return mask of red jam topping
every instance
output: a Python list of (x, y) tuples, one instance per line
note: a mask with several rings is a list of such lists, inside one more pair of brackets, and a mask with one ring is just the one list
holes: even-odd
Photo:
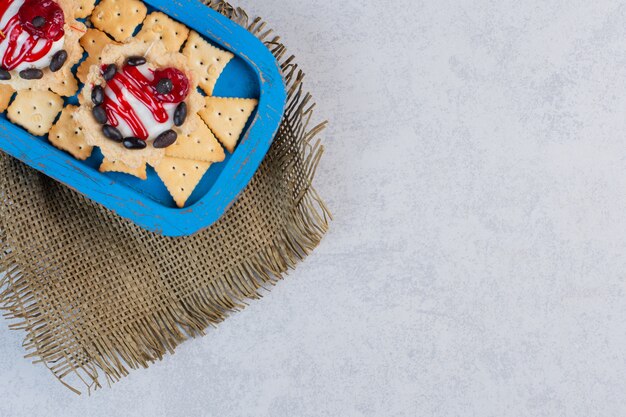
[[(169, 115), (164, 106), (165, 103), (180, 103), (186, 98), (189, 92), (189, 82), (186, 76), (179, 70), (172, 68), (161, 70), (151, 71), (154, 76), (152, 80), (147, 77), (135, 66), (126, 65), (122, 70), (117, 72), (113, 78), (107, 82), (107, 86), (115, 96), (116, 100), (106, 95), (103, 104), (106, 111), (109, 124), (118, 128), (120, 119), (126, 122), (136, 137), (143, 140), (149, 139), (149, 134), (144, 123), (149, 121), (143, 121), (124, 96), (124, 89), (128, 92), (149, 110), (157, 123), (164, 123), (168, 121)], [(174, 87), (170, 93), (165, 95), (159, 94), (156, 89), (156, 85), (164, 77), (171, 78)], [(106, 66), (101, 69), (105, 71)]]
[[(56, 41), (62, 38), (64, 34), (63, 28), (65, 23), (65, 19), (63, 11), (59, 5), (53, 0), (26, 0), (24, 4), (20, 9), (18, 14), (21, 23), (26, 31), (35, 37)], [(39, 21), (44, 23), (38, 26)]]
[(171, 92), (167, 94), (162, 94), (156, 93), (157, 97), (160, 101), (167, 103), (180, 103), (187, 97), (190, 88), (188, 79), (183, 72), (175, 68), (166, 68), (168, 69), (156, 70), (154, 73), (154, 79), (153, 86), (156, 92), (156, 86), (160, 80), (167, 78), (171, 80), (173, 84), (173, 88)]
[[(59, 5), (54, 0), (26, 0), (16, 15), (11, 17), (4, 27), (0, 29), (4, 37), (2, 41), (8, 41), (7, 48), (0, 64), (2, 68), (9, 71), (13, 70), (24, 62), (31, 63), (36, 62), (44, 58), (49, 54), (54, 42), (58, 41), (63, 37), (65, 20), (63, 12)], [(15, 0), (0, 0), (0, 19), (5, 15)], [(26, 31), (30, 36), (20, 43), (19, 38)], [(38, 41), (44, 40), (43, 46)], [(36, 17), (37, 21), (33, 23)]]

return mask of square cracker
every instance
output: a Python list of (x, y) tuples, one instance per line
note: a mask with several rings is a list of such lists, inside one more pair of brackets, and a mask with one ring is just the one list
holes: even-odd
[(80, 43), (88, 55), (86, 59), (80, 65), (77, 71), (78, 78), (84, 83), (86, 80), (91, 67), (93, 65), (99, 64), (101, 61), (101, 53), (105, 46), (116, 43), (103, 32), (97, 29), (88, 29), (85, 35), (80, 39)]
[(100, 59), (94, 55), (89, 55), (79, 66), (76, 75), (82, 83), (85, 83), (91, 67), (99, 63)]
[(78, 106), (70, 105), (64, 108), (58, 121), (52, 128), (49, 133), (48, 139), (54, 146), (71, 154), (77, 159), (84, 160), (90, 157), (94, 148), (86, 143), (82, 128), (73, 117)]
[(96, 0), (76, 0), (75, 18), (86, 18), (91, 14), (94, 9)]
[(43, 91), (23, 90), (18, 92), (14, 100), (8, 109), (7, 116), (14, 123), (23, 127), (35, 136), (43, 136), (49, 132), (58, 114), (63, 109), (63, 99), (58, 95), (49, 91)]
[(11, 86), (7, 85), (0, 85), (0, 112), (4, 112), (6, 110), (15, 91)]
[(96, 55), (101, 53), (105, 46), (112, 43), (116, 43), (107, 34), (102, 31), (97, 29), (89, 28), (80, 40), (80, 44), (87, 53), (89, 55)]
[(225, 154), (223, 149), (211, 131), (197, 114), (189, 117), (197, 118), (196, 129), (183, 135), (180, 134), (176, 142), (165, 150), (165, 155), (174, 158), (188, 159), (212, 163), (221, 162), (225, 159)]
[(147, 167), (145, 163), (137, 168), (132, 168), (127, 165), (121, 161), (109, 160), (105, 157), (99, 169), (100, 172), (112, 172), (123, 173), (131, 175), (143, 180), (147, 180)]
[(147, 15), (147, 9), (143, 2), (136, 0), (102, 0), (95, 8), (91, 17), (91, 21), (95, 27), (109, 34), (116, 40), (121, 42), (133, 36), (134, 31)]
[(251, 99), (205, 97), (205, 107), (198, 113), (222, 144), (229, 152), (233, 152), (250, 116), (256, 107), (258, 100)]
[(211, 165), (211, 163), (178, 158), (164, 157), (160, 163), (154, 169), (167, 188), (179, 208), (183, 208), (185, 204)]
[(67, 77), (64, 78), (57, 83), (50, 86), (50, 89), (54, 92), (62, 96), (69, 97), (75, 95), (78, 90), (78, 82), (74, 76), (72, 72), (70, 72)]
[(144, 19), (142, 30), (136, 36), (136, 38), (144, 41), (150, 43), (157, 40), (161, 40), (169, 52), (179, 52), (181, 47), (189, 35), (189, 29), (184, 25), (175, 21), (166, 15), (160, 12), (153, 12)]
[(192, 31), (183, 50), (183, 54), (189, 59), (189, 63), (192, 69), (197, 72), (200, 81), (199, 85), (206, 94), (213, 95), (214, 88), (219, 77), (227, 65), (234, 56), (233, 54), (215, 47), (210, 44), (197, 33)]

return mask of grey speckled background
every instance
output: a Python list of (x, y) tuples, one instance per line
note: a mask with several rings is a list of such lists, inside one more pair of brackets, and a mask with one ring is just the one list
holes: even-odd
[(319, 103), (318, 118), (332, 121), (317, 185), (337, 217), (331, 232), (318, 251), (270, 294), (202, 339), (184, 344), (174, 356), (90, 397), (76, 397), (52, 379), (46, 370), (22, 359), (21, 336), (0, 325), (0, 416), (334, 416), (623, 416), (626, 411), (626, 291), (626, 5), (610, 0), (513, 1), (421, 1), (405, 0), (314, 2), (309, 1), (245, 0), (241, 4), (270, 20), (309, 72), (308, 83)]

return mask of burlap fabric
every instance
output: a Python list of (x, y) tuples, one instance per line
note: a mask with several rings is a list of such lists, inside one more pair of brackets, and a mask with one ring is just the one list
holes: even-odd
[(246, 300), (256, 298), (317, 246), (327, 229), (330, 215), (311, 184), (323, 148), (315, 138), (324, 125), (308, 128), (313, 108), (310, 95), (302, 91), (303, 74), (280, 42), (260, 19), (250, 21), (243, 11), (224, 2), (212, 1), (209, 6), (241, 24), (264, 41), (280, 62), (289, 91), (287, 110), (276, 139), (259, 171), (233, 208), (213, 227), (192, 237), (171, 239), (147, 232), (75, 192), (4, 154), (0, 154), (0, 266), (0, 305), (12, 320), (10, 326), (26, 332), (25, 346), (31, 358), (46, 365), (61, 382), (77, 392), (115, 382), (137, 367), (146, 367), (190, 337), (202, 335), (207, 328), (224, 320), (231, 312), (244, 308)]

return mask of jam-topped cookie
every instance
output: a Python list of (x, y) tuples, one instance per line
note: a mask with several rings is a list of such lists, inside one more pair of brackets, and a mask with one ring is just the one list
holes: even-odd
[(72, 66), (81, 60), (82, 54), (78, 41), (86, 30), (85, 26), (73, 18), (74, 0), (1, 0), (0, 5), (0, 83), (9, 85), (17, 90), (25, 89), (44, 90), (50, 89), (61, 95), (70, 96), (76, 92), (78, 86), (71, 72)]
[(91, 145), (100, 147), (104, 155), (111, 161), (120, 161), (133, 168), (146, 164), (157, 165), (164, 155), (165, 149), (174, 144), (180, 135), (188, 134), (196, 129), (198, 120), (187, 115), (194, 115), (202, 108), (203, 100), (197, 89), (198, 85), (197, 78), (181, 53), (167, 53), (165, 47), (160, 41), (149, 45), (142, 42), (107, 46), (102, 52), (102, 64), (91, 67), (81, 98), (81, 107), (78, 113), (78, 120), (84, 127), (87, 142)]
[(103, 132), (109, 139), (123, 143), (127, 149), (142, 149), (148, 146), (149, 139), (155, 148), (165, 148), (175, 143), (178, 135), (172, 128), (182, 126), (187, 119), (187, 105), (184, 100), (188, 97), (190, 91), (189, 80), (183, 72), (175, 68), (151, 69), (144, 57), (129, 57), (123, 67), (119, 69), (113, 64), (102, 66), (102, 73), (106, 83), (105, 87), (96, 85), (92, 91), (92, 101), (95, 106), (92, 111), (95, 120), (103, 125)]

